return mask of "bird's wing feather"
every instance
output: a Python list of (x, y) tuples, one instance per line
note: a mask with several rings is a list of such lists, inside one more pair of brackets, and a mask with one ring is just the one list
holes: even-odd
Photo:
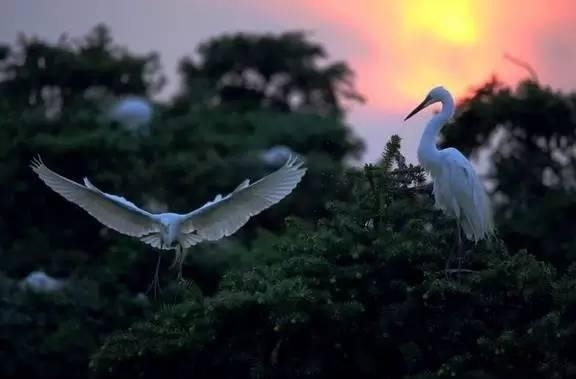
[(170, 248), (162, 244), (161, 234), (157, 233), (153, 233), (151, 234), (150, 234), (139, 237), (139, 240), (152, 247), (157, 249), (164, 250), (169, 250)]
[(290, 157), (281, 168), (250, 185), (248, 180), (243, 181), (233, 192), (224, 197), (219, 195), (212, 201), (186, 215), (181, 227), (182, 233), (190, 233), (196, 230), (197, 238), (204, 240), (216, 240), (234, 233), (246, 223), (250, 218), (277, 203), (293, 191), (304, 175), (307, 169), (301, 167), (303, 163), (296, 158)]
[(492, 211), (490, 202), (484, 186), (471, 164), (465, 156), (456, 149), (452, 148), (442, 150), (442, 158), (445, 164), (444, 174), (442, 180), (449, 184), (451, 195), (450, 197), (457, 202), (460, 210), (463, 227), (469, 239), (478, 240), (488, 234), (492, 234), (494, 226), (493, 227)]
[(56, 173), (48, 168), (39, 157), (32, 160), (31, 168), (47, 186), (69, 201), (78, 205), (104, 225), (123, 234), (136, 237), (140, 237), (150, 233), (160, 231), (160, 226), (154, 219), (153, 215), (139, 208), (127, 200), (118, 196), (105, 193), (100, 190), (90, 183), (86, 177), (84, 180), (85, 186), (70, 180)]
[(194, 233), (190, 233), (186, 234), (183, 234), (180, 240), (180, 244), (181, 243), (183, 248), (187, 248), (195, 245), (199, 243), (203, 240), (198, 234)]

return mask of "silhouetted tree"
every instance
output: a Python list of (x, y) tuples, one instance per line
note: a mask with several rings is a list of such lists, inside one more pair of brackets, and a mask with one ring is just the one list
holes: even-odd
[[(326, 200), (345, 196), (350, 190), (332, 191), (333, 184), (343, 167), (343, 159), (359, 155), (363, 146), (340, 116), (281, 112), (274, 108), (254, 107), (240, 113), (233, 106), (207, 104), (189, 97), (184, 103), (181, 98), (154, 105), (155, 116), (143, 133), (136, 133), (103, 116), (112, 101), (125, 95), (152, 96), (163, 82), (156, 53), (137, 55), (115, 44), (107, 29), (100, 24), (83, 38), (71, 40), (64, 36), (56, 44), (23, 35), (14, 46), (0, 47), (0, 178), (4, 184), (0, 190), (0, 269), (6, 277), (0, 284), (3, 301), (0, 316), (4, 327), (0, 333), (1, 353), (0, 376), (8, 378), (23, 377), (87, 377), (88, 355), (112, 329), (126, 326), (146, 311), (146, 301), (140, 301), (138, 293), (145, 291), (151, 280), (158, 252), (139, 242), (105, 228), (90, 216), (49, 189), (34, 175), (29, 166), (31, 158), (38, 153), (53, 170), (78, 182), (86, 175), (101, 190), (123, 196), (149, 210), (187, 211), (233, 189), (247, 177), (253, 181), (275, 169), (261, 160), (260, 153), (275, 145), (287, 145), (305, 159), (309, 170), (302, 185), (285, 201), (254, 219), (237, 234), (218, 243), (205, 243), (192, 250), (183, 272), (206, 294), (215, 291), (228, 266), (250, 266), (264, 256), (250, 249), (251, 245), (267, 245), (285, 230), (284, 218), (292, 213), (308, 220), (326, 212)], [(43, 270), (49, 275), (65, 279), (70, 284), (62, 294), (37, 296), (20, 290), (16, 280), (35, 270)], [(175, 279), (175, 274), (162, 265), (162, 279)], [(283, 59), (297, 61), (304, 58), (295, 51)], [(267, 37), (278, 49), (291, 41), (278, 42), (275, 37)], [(163, 295), (171, 297), (170, 284), (163, 284)], [(310, 65), (307, 72), (312, 76), (316, 66)], [(302, 79), (301, 87), (314, 85)], [(271, 49), (261, 52), (261, 56), (274, 53)], [(213, 63), (202, 68), (212, 72)]]
[(234, 106), (235, 109), (269, 109), (284, 112), (299, 112), (323, 115), (344, 115), (346, 102), (350, 101), (354, 102), (363, 101), (362, 96), (356, 92), (352, 81), (353, 73), (344, 62), (326, 63), (327, 54), (321, 45), (308, 41), (304, 32), (288, 32), (277, 35), (268, 35), (241, 33), (213, 38), (198, 47), (199, 62), (189, 59), (182, 60), (180, 67), (184, 86), (181, 90), (181, 102), (203, 89), (206, 96), (205, 100), (208, 104)]
[(233, 268), (225, 276), (217, 292), (211, 296), (201, 296), (191, 289), (181, 298), (158, 309), (153, 316), (132, 325), (130, 329), (113, 334), (94, 356), (92, 363), (96, 377), (112, 379), (130, 376), (148, 378), (164, 375), (174, 378), (297, 378), (400, 378), (437, 379), (449, 377), (488, 379), (518, 377), (543, 378), (564, 378), (576, 374), (576, 360), (570, 349), (575, 337), (574, 308), (575, 303), (573, 270), (561, 275), (550, 265), (521, 250), (510, 256), (497, 246), (476, 245), (467, 262), (467, 271), (456, 280), (445, 277), (444, 266), (452, 241), (452, 222), (433, 210), (431, 199), (418, 194), (414, 187), (422, 183), (423, 177), (421, 168), (404, 165), (398, 137), (392, 136), (380, 166), (348, 171), (338, 185), (354, 189), (347, 201), (331, 203), (329, 216), (316, 222), (291, 221), (289, 230), (274, 244), (266, 246), (268, 261), (249, 268)]

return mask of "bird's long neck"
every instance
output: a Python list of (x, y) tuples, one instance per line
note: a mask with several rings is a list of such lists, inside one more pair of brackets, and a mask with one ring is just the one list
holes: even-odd
[(450, 94), (446, 94), (441, 100), (442, 108), (440, 112), (432, 117), (428, 123), (421, 137), (418, 149), (418, 158), (421, 164), (426, 167), (429, 167), (431, 162), (433, 162), (435, 157), (438, 155), (439, 151), (436, 145), (436, 139), (440, 130), (450, 119), (454, 113), (454, 100)]

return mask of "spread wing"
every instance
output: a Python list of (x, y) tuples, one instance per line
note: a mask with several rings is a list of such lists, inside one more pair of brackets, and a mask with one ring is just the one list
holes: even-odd
[(155, 220), (152, 214), (139, 208), (135, 205), (122, 197), (105, 193), (100, 190), (90, 183), (88, 179), (84, 178), (84, 185), (72, 181), (52, 171), (38, 157), (32, 160), (31, 168), (47, 186), (69, 201), (79, 206), (104, 225), (121, 233), (129, 236), (140, 237), (153, 232), (160, 232), (160, 226)]
[(231, 193), (224, 197), (220, 195), (200, 208), (187, 214), (181, 226), (182, 233), (190, 233), (195, 232), (195, 236), (202, 240), (216, 240), (233, 234), (247, 222), (250, 218), (277, 203), (292, 192), (304, 176), (307, 169), (300, 167), (304, 164), (296, 158), (290, 157), (281, 168), (250, 185), (249, 180), (245, 180)]

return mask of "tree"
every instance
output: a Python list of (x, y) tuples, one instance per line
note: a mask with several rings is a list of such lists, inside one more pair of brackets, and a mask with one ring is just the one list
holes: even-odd
[(77, 179), (87, 175), (111, 193), (122, 193), (138, 202), (142, 200), (138, 195), (138, 176), (145, 176), (135, 154), (140, 148), (142, 142), (114, 124), (101, 122), (98, 105), (89, 98), (90, 91), (100, 88), (112, 94), (119, 95), (132, 92), (145, 94), (151, 92), (155, 82), (147, 76), (158, 76), (154, 69), (157, 63), (155, 54), (143, 57), (134, 56), (113, 44), (108, 32), (103, 26), (97, 26), (85, 39), (72, 42), (63, 37), (58, 44), (52, 45), (35, 38), (20, 37), (18, 48), (7, 48), (2, 64), (2, 80), (0, 84), (0, 96), (4, 101), (3, 124), (0, 130), (0, 150), (3, 156), (0, 165), (0, 175), (4, 183), (12, 183), (1, 189), (0, 211), (3, 215), (2, 242), (9, 254), (2, 264), (2, 268), (22, 274), (36, 265), (42, 265), (58, 274), (62, 274), (62, 262), (46, 253), (46, 248), (67, 250), (69, 258), (66, 271), (90, 256), (98, 256), (110, 243), (110, 237), (98, 238), (99, 224), (75, 207), (71, 206), (46, 189), (30, 171), (29, 162), (34, 155), (40, 154), (54, 167), (67, 176)]
[[(0, 177), (5, 184), (0, 191), (0, 247), (2, 254), (0, 270), (7, 278), (0, 286), (6, 295), (0, 315), (6, 328), (0, 333), (3, 349), (1, 377), (86, 377), (89, 354), (112, 329), (125, 327), (147, 312), (147, 306), (139, 300), (150, 283), (158, 252), (137, 241), (108, 230), (84, 212), (45, 187), (30, 170), (29, 162), (36, 153), (54, 170), (78, 182), (86, 175), (101, 190), (123, 196), (149, 210), (166, 207), (175, 211), (189, 210), (233, 189), (246, 178), (255, 180), (275, 169), (259, 159), (260, 152), (275, 144), (287, 144), (305, 159), (309, 168), (305, 181), (294, 196), (253, 220), (236, 235), (216, 243), (199, 245), (189, 256), (184, 272), (205, 294), (215, 290), (228, 266), (246, 266), (263, 257), (250, 245), (267, 246), (285, 230), (284, 217), (293, 214), (309, 220), (326, 211), (324, 200), (346, 196), (349, 190), (328, 191), (338, 173), (343, 170), (343, 160), (361, 152), (362, 145), (339, 115), (289, 113), (257, 106), (242, 112), (224, 104), (216, 106), (180, 96), (163, 104), (155, 104), (156, 114), (146, 133), (135, 133), (102, 116), (103, 102), (127, 95), (151, 96), (163, 84), (157, 54), (136, 55), (115, 44), (106, 28), (99, 25), (86, 36), (72, 41), (64, 37), (56, 44), (24, 36), (13, 46), (0, 48), (0, 110), (3, 116), (0, 131)], [(69, 282), (65, 293), (37, 296), (20, 290), (17, 281), (36, 269)], [(163, 280), (163, 294), (169, 297), (179, 293)], [(176, 274), (161, 267), (161, 279), (174, 279)]]
[(180, 71), (183, 77), (180, 102), (196, 94), (200, 88), (206, 95), (205, 101), (216, 106), (232, 106), (236, 109), (269, 109), (282, 112), (301, 112), (314, 114), (343, 116), (345, 111), (344, 107), (347, 101), (356, 102), (363, 101), (362, 97), (355, 89), (352, 81), (353, 73), (345, 63), (338, 62), (322, 64), (321, 60), (326, 59), (327, 53), (321, 45), (308, 41), (306, 33), (300, 32), (288, 32), (277, 35), (240, 33), (212, 38), (198, 47), (199, 62), (195, 62), (191, 59), (185, 59), (181, 62)]
[(37, 38), (29, 38), (21, 34), (16, 49), (7, 46), (3, 47), (2, 62), (3, 79), (0, 88), (0, 96), (10, 96), (12, 100), (31, 107), (44, 107), (45, 111), (56, 112), (73, 105), (92, 91), (102, 89), (116, 95), (128, 93), (146, 95), (160, 90), (164, 79), (159, 73), (159, 65), (158, 56), (154, 53), (142, 56), (133, 55), (121, 47), (114, 45), (108, 29), (103, 25), (97, 25), (84, 39), (70, 40), (66, 35), (62, 36), (57, 44), (51, 45)]
[[(151, 94), (157, 78), (155, 55), (137, 56), (115, 46), (105, 28), (98, 26), (83, 39), (72, 41), (63, 38), (55, 45), (36, 38), (21, 37), (16, 45), (0, 48), (0, 108), (2, 115), (0, 131), (0, 178), (4, 184), (0, 190), (0, 230), (2, 306), (0, 312), (3, 327), (0, 336), (2, 346), (0, 376), (8, 378), (29, 377), (53, 377), (72, 378), (85, 377), (89, 354), (113, 328), (129, 324), (146, 312), (146, 301), (139, 300), (138, 292), (143, 291), (146, 280), (137, 272), (142, 268), (153, 270), (154, 258), (131, 240), (117, 238), (105, 232), (99, 223), (46, 188), (30, 170), (29, 164), (32, 157), (38, 153), (54, 168), (77, 181), (86, 175), (108, 192), (121, 193), (137, 202), (145, 199), (140, 196), (139, 178), (146, 176), (146, 171), (135, 154), (141, 147), (141, 141), (117, 125), (102, 120), (98, 103), (92, 95), (96, 89), (114, 95), (130, 93)], [(65, 281), (65, 288), (56, 293), (37, 293), (23, 289), (21, 279), (36, 269)]]
[(399, 151), (399, 138), (394, 135), (389, 142), (381, 164), (361, 171), (351, 170), (341, 177), (340, 185), (353, 188), (352, 197), (346, 201), (332, 203), (330, 217), (313, 222), (292, 219), (287, 233), (269, 249), (268, 255), (276, 258), (268, 263), (229, 271), (214, 296), (204, 297), (192, 290), (181, 300), (158, 308), (153, 315), (110, 337), (93, 358), (92, 365), (97, 378), (156, 377), (161, 374), (175, 378), (257, 378), (345, 378), (353, 376), (365, 378), (433, 378), (456, 377), (485, 378), (534, 377), (558, 378), (575, 375), (576, 363), (569, 347), (574, 337), (574, 322), (571, 316), (575, 297), (570, 294), (576, 282), (571, 274), (561, 275), (548, 264), (523, 251), (507, 256), (502, 249), (477, 245), (470, 258), (470, 272), (461, 274), (458, 281), (446, 278), (443, 267), (451, 241), (451, 222), (433, 210), (430, 197), (420, 195), (415, 188), (423, 179), (420, 167), (405, 166)]

